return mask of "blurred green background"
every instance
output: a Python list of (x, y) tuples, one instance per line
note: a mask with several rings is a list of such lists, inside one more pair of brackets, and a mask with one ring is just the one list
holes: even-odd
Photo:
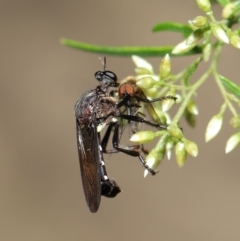
[[(240, 171), (239, 148), (227, 155), (224, 154), (226, 140), (234, 131), (227, 125), (231, 114), (227, 113), (223, 128), (219, 136), (208, 144), (204, 143), (204, 137), (206, 126), (211, 117), (218, 112), (223, 100), (212, 79), (201, 88), (196, 98), (200, 113), (196, 128), (192, 129), (182, 120), (180, 124), (183, 128), (185, 136), (199, 144), (200, 153), (197, 158), (189, 158), (184, 168), (179, 169), (173, 156), (171, 161), (163, 160), (157, 176), (143, 179), (143, 169), (138, 160), (122, 154), (105, 157), (109, 175), (115, 178), (123, 191), (120, 195), (113, 199), (102, 198), (100, 209), (96, 214), (91, 214), (86, 205), (81, 182), (76, 144), (75, 121), (73, 107), (76, 101), (83, 92), (97, 86), (93, 74), (102, 67), (97, 55), (79, 51), (62, 46), (59, 42), (60, 36), (96, 44), (119, 46), (124, 45), (174, 45), (182, 40), (180, 34), (168, 33), (151, 33), (152, 26), (161, 21), (176, 21), (184, 23), (198, 15), (203, 15), (192, 0), (181, 1), (133, 0), (112, 1), (108, 0), (96, 1), (59, 0), (37, 1), (23, 0), (1, 1), (0, 6), (1, 51), (0, 56), (0, 183), (0, 240), (5, 241), (55, 241), (96, 240), (100, 241), (137, 240), (200, 241), (204, 240), (231, 241), (240, 240)], [(219, 68), (223, 75), (239, 82), (239, 50), (227, 45), (220, 62)], [(118, 75), (119, 79), (134, 74), (134, 66), (130, 58), (119, 58), (111, 56), (107, 58), (107, 67)], [(176, 73), (187, 66), (197, 56), (172, 59), (173, 72)], [(148, 58), (157, 71), (161, 58)], [(217, 6), (213, 8), (220, 19), (221, 8)], [(200, 69), (204, 70), (205, 63)]]

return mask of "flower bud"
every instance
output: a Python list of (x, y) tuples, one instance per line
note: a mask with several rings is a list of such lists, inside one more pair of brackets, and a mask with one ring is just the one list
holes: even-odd
[(215, 23), (210, 23), (211, 28), (213, 33), (216, 38), (225, 43), (229, 44), (229, 39), (226, 33), (219, 24)]
[(144, 68), (149, 71), (150, 74), (153, 74), (153, 68), (151, 64), (144, 59), (138, 56), (134, 55), (133, 54), (132, 59), (136, 66), (140, 68)]
[(174, 142), (171, 140), (169, 140), (166, 144), (166, 152), (168, 160), (172, 159), (171, 158), (171, 152), (174, 145)]
[(230, 137), (227, 142), (225, 150), (225, 153), (228, 153), (234, 149), (240, 142), (240, 132), (239, 132), (235, 134)]
[(151, 131), (140, 131), (138, 132), (137, 132), (131, 136), (130, 141), (134, 142), (143, 143), (147, 143), (152, 141), (156, 136), (155, 132)]
[(209, 43), (207, 43), (203, 48), (203, 58), (206, 63), (208, 61), (211, 54), (212, 49), (212, 45)]
[(191, 100), (190, 100), (187, 105), (187, 107), (186, 107), (189, 112), (194, 115), (198, 115), (199, 112), (195, 101)]
[[(147, 155), (145, 160), (149, 168), (150, 168), (155, 171), (157, 170), (157, 168), (160, 164), (165, 154), (165, 151), (163, 150), (156, 150), (155, 148)], [(144, 177), (146, 177), (148, 173), (149, 173), (147, 169), (145, 169), (144, 172)]]
[(159, 88), (158, 88), (155, 86), (149, 89), (145, 89), (143, 90), (145, 95), (146, 95), (147, 98), (151, 99), (158, 98), (159, 96)]
[(135, 70), (135, 72), (137, 76), (142, 75), (151, 75), (152, 73), (153, 72), (148, 70), (148, 69), (141, 67), (136, 67)]
[(181, 139), (183, 135), (182, 130), (175, 124), (170, 124), (167, 128), (168, 133), (172, 136), (178, 139)]
[(187, 152), (186, 152), (184, 143), (182, 142), (178, 142), (175, 147), (176, 160), (178, 165), (180, 168), (185, 164), (187, 156)]
[(196, 30), (190, 34), (186, 40), (186, 44), (188, 45), (195, 44), (200, 40), (202, 39), (204, 35), (203, 36), (203, 31), (200, 29), (198, 29)]
[(175, 46), (173, 50), (172, 49), (172, 54), (179, 54), (187, 52), (193, 48), (195, 47), (196, 43), (188, 44), (187, 43), (185, 39), (184, 41), (183, 41)]
[(223, 9), (222, 13), (222, 17), (226, 19), (230, 17), (233, 13), (235, 9), (235, 7), (236, 7), (238, 3), (237, 2), (234, 2), (226, 4), (224, 8)]
[(198, 27), (193, 24), (192, 21), (193, 20), (188, 20), (188, 23), (192, 30), (194, 31), (198, 29)]
[[(167, 139), (168, 139), (167, 135), (165, 135), (161, 137), (157, 144), (150, 152), (146, 157), (145, 161), (149, 168), (156, 171), (157, 167), (160, 165), (161, 161), (164, 157), (165, 153), (165, 148)], [(144, 177), (146, 177), (148, 173), (148, 170), (145, 170), (144, 173)]]
[[(162, 112), (166, 112), (171, 108), (174, 103), (175, 105), (175, 99), (171, 98), (167, 98), (161, 101), (162, 111)], [(170, 91), (166, 93), (166, 97), (174, 97), (175, 95), (175, 93), (171, 91)]]
[(216, 115), (212, 117), (208, 124), (205, 135), (205, 141), (207, 142), (214, 138), (219, 132), (221, 129), (223, 120), (223, 116), (221, 115)]
[(192, 24), (197, 27), (203, 27), (207, 25), (208, 24), (208, 20), (207, 17), (202, 16), (198, 16), (196, 17), (192, 20), (191, 21)]
[(232, 117), (230, 121), (230, 125), (234, 128), (236, 128), (240, 127), (240, 116), (234, 116), (236, 117)]
[(186, 120), (191, 127), (195, 127), (196, 123), (196, 115), (194, 115), (188, 111), (187, 107), (184, 112), (184, 115)]
[(230, 43), (235, 47), (239, 49), (240, 49), (240, 38), (238, 34), (236, 33), (230, 33), (229, 35)]
[(184, 142), (186, 151), (193, 157), (197, 157), (198, 153), (198, 148), (197, 144), (191, 141), (185, 139)]
[(202, 11), (206, 12), (210, 12), (211, 10), (211, 5), (209, 0), (196, 0), (196, 2), (198, 6)]
[(141, 75), (139, 76), (138, 76), (137, 80), (136, 85), (142, 89), (148, 89), (152, 88), (155, 84), (156, 82), (153, 77), (152, 75)]
[(160, 69), (159, 68), (160, 74), (160, 79), (163, 80), (167, 80), (170, 74), (171, 68), (171, 62), (169, 54), (166, 54), (164, 58), (161, 60)]

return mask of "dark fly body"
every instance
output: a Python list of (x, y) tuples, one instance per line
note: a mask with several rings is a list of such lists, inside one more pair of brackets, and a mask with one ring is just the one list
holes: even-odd
[[(101, 195), (111, 198), (115, 197), (121, 191), (120, 188), (114, 180), (108, 177), (105, 166), (103, 157), (103, 153), (109, 153), (122, 152), (131, 156), (138, 157), (145, 168), (153, 175), (157, 173), (149, 167), (140, 153), (134, 146), (130, 146), (123, 148), (119, 147), (119, 130), (120, 126), (119, 119), (124, 119), (129, 122), (144, 123), (151, 126), (162, 129), (165, 129), (166, 127), (158, 123), (146, 120), (138, 115), (133, 113), (133, 110), (138, 109), (141, 102), (148, 103), (154, 102), (127, 90), (129, 90), (126, 86), (120, 89), (117, 80), (117, 76), (112, 72), (106, 70), (106, 61), (104, 57), (104, 71), (99, 71), (95, 73), (95, 78), (99, 81), (99, 85), (95, 89), (85, 92), (78, 100), (75, 105), (76, 129), (77, 133), (77, 143), (82, 181), (85, 196), (87, 204), (91, 212), (97, 212), (100, 204)], [(111, 151), (107, 150), (107, 145), (113, 130), (112, 144), (113, 148)], [(120, 93), (119, 98), (116, 98), (110, 94), (112, 88)], [(101, 141), (100, 132), (106, 125), (107, 127), (106, 131)], [(122, 108), (127, 109), (127, 112), (122, 112)], [(158, 98), (153, 101), (161, 100), (163, 98)]]
[(76, 128), (77, 134), (77, 142), (82, 182), (86, 201), (91, 212), (97, 212), (100, 204), (101, 195), (108, 197), (115, 197), (121, 190), (115, 181), (107, 176), (106, 168), (105, 168), (101, 145), (100, 134), (97, 130), (97, 126), (102, 122), (106, 123), (111, 122), (112, 116), (117, 115), (116, 103), (115, 99), (109, 96), (107, 91), (110, 86), (116, 87), (117, 76), (113, 72), (104, 70), (96, 72), (95, 77), (101, 84), (95, 89), (85, 92), (80, 98), (75, 105)]

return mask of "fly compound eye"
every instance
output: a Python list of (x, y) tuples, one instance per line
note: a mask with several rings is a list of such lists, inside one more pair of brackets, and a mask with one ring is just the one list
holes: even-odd
[(118, 94), (120, 98), (122, 98), (126, 95), (132, 95), (130, 94), (134, 95), (134, 91), (135, 93), (133, 86), (132, 86), (129, 84), (125, 83), (121, 85), (118, 90)]
[(102, 81), (103, 77), (103, 72), (102, 71), (98, 71), (95, 73), (95, 77), (98, 81)]
[(102, 82), (103, 85), (110, 86), (116, 86), (117, 77), (116, 74), (110, 71), (98, 71), (95, 73), (95, 77), (98, 81)]
[(111, 79), (115, 82), (117, 81), (117, 77), (116, 74), (110, 71), (105, 71), (103, 72), (104, 76), (105, 76)]

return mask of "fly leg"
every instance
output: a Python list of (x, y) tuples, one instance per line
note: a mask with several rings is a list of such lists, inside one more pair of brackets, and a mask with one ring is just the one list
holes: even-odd
[(143, 118), (139, 116), (136, 116), (120, 114), (119, 117), (125, 119), (136, 122), (144, 123), (150, 126), (164, 130), (168, 129), (167, 128), (167, 126), (158, 124), (158, 123), (147, 120), (146, 120)]
[(114, 131), (112, 141), (113, 148), (120, 152), (122, 152), (126, 154), (134, 157), (138, 157), (140, 161), (147, 170), (153, 175), (157, 174), (156, 173), (156, 171), (155, 171), (149, 167), (142, 156), (141, 156), (139, 151), (124, 148), (120, 148), (119, 146), (119, 142), (118, 138), (119, 134), (119, 125), (117, 122), (112, 124), (114, 124)]
[[(113, 123), (110, 123), (101, 142), (102, 152), (108, 154), (117, 153), (120, 151), (116, 149), (115, 148), (110, 150), (107, 150), (108, 140), (109, 142), (111, 131), (112, 133), (112, 129), (115, 127), (116, 123), (115, 122), (111, 122)], [(132, 150), (136, 151), (141, 149), (145, 155), (147, 152), (148, 151), (143, 148), (139, 146), (141, 145), (131, 145), (124, 149), (129, 150), (133, 151)], [(117, 141), (119, 144), (119, 136), (118, 134)], [(119, 126), (118, 127), (119, 129)]]
[(118, 185), (115, 180), (109, 177), (108, 176), (106, 169), (105, 164), (101, 150), (101, 146), (99, 146), (101, 155), (100, 153), (101, 158), (100, 163), (101, 181), (101, 195), (106, 197), (111, 198), (115, 197), (121, 190), (119, 186)]

